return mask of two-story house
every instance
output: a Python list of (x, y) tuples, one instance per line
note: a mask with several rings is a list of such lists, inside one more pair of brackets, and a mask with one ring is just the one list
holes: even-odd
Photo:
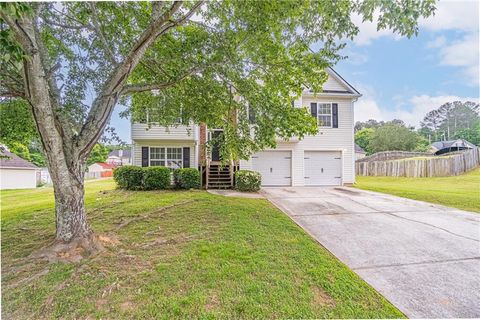
[(323, 87), (323, 92), (316, 94), (306, 90), (300, 99), (294, 102), (294, 107), (308, 107), (313, 117), (318, 119), (319, 129), (317, 135), (286, 141), (279, 141), (275, 149), (264, 150), (253, 155), (247, 160), (242, 160), (229, 166), (221, 167), (220, 162), (219, 146), (213, 146), (208, 153), (205, 147), (206, 142), (220, 132), (217, 128), (212, 130), (203, 125), (192, 124), (188, 126), (164, 127), (139, 123), (133, 123), (131, 133), (133, 142), (132, 146), (133, 164), (141, 166), (166, 166), (172, 168), (192, 167), (201, 169), (204, 184), (210, 188), (231, 186), (233, 182), (233, 170), (236, 168), (253, 170), (261, 173), (263, 186), (324, 186), (351, 184), (355, 182), (354, 162), (355, 158), (354, 135), (354, 102), (362, 95), (332, 69), (328, 69), (329, 78)]

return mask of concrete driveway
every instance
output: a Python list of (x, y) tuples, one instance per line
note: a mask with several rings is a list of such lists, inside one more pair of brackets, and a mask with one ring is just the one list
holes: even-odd
[(393, 196), (346, 187), (336, 188), (306, 187), (289, 187), (287, 188), (263, 188), (263, 194), (274, 204), (289, 215), (293, 220), (409, 317), (421, 318), (480, 317), (480, 214), (473, 213)]

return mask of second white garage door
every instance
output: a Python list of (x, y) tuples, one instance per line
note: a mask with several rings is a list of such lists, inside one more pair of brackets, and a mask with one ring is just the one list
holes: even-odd
[(342, 181), (342, 167), (341, 152), (337, 151), (305, 151), (304, 155), (305, 185), (314, 185), (318, 186), (327, 185), (341, 185)]
[(261, 151), (252, 156), (252, 170), (259, 172), (262, 176), (262, 186), (287, 186), (291, 185), (291, 151)]

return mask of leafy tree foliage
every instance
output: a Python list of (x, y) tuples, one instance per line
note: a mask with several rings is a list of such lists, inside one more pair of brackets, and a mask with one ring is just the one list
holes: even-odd
[(18, 143), (27, 146), (34, 140), (38, 138), (38, 136), (34, 120), (32, 115), (31, 108), (26, 101), (17, 99), (0, 103), (0, 142), (10, 147), (13, 143)]
[(375, 131), (375, 129), (367, 127), (365, 127), (355, 133), (355, 143), (359, 146), (365, 151), (367, 155), (369, 155), (373, 153), (370, 146), (370, 142), (373, 134)]
[(110, 151), (111, 150), (107, 147), (99, 143), (97, 143), (93, 148), (91, 152), (87, 161), (88, 166), (94, 163), (101, 162), (105, 162), (107, 158)]
[[(0, 12), (2, 32), (0, 36), (1, 52), (0, 95), (4, 97), (24, 99), (31, 105), (50, 168), (56, 196), (57, 236), (58, 241), (92, 238), (83, 206), (83, 174), (87, 158), (106, 126), (117, 102), (127, 103), (134, 119), (144, 118), (148, 109), (148, 120), (172, 126), (178, 118), (223, 128), (225, 142), (221, 151), (225, 159), (245, 158), (258, 149), (275, 145), (275, 137), (299, 137), (316, 132), (316, 123), (304, 108), (291, 108), (291, 101), (307, 87), (318, 93), (327, 78), (325, 68), (340, 60), (339, 50), (359, 32), (351, 20), (352, 14), (359, 14), (364, 20), (373, 21), (374, 12), (378, 19), (378, 29), (391, 29), (398, 34), (410, 37), (417, 33), (417, 18), (430, 16), (434, 9), (434, 0), (414, 1), (247, 1), (226, 0), (203, 2), (76, 2), (20, 4), (2, 3)], [(255, 111), (257, 121), (252, 136), (247, 117), (247, 105)], [(311, 50), (313, 44), (321, 44), (318, 51)]]
[[(384, 122), (386, 121), (378, 121), (374, 119), (370, 119), (364, 122), (358, 121), (355, 124), (354, 128), (355, 132), (357, 132), (363, 129), (367, 128), (372, 129), (376, 129), (387, 124), (397, 124), (401, 126), (406, 126), (405, 122), (402, 120), (398, 119), (394, 119), (390, 121)], [(409, 128), (414, 129), (414, 126)]]
[[(421, 131), (424, 136), (431, 139), (433, 141), (457, 139), (461, 138), (478, 145), (480, 141), (477, 139), (480, 120), (479, 113), (479, 104), (477, 103), (467, 101), (467, 102), (454, 101), (444, 104), (437, 109), (428, 112), (421, 123)], [(468, 139), (474, 139), (472, 141)]]
[(44, 156), (40, 146), (41, 142), (40, 142), (35, 123), (32, 115), (31, 108), (25, 101), (16, 99), (17, 100), (9, 100), (0, 102), (0, 143), (8, 147), (11, 152), (26, 160), (31, 162), (40, 167), (44, 167), (46, 165)]
[(375, 129), (368, 144), (372, 152), (389, 151), (395, 150), (402, 151), (411, 151), (415, 150), (419, 141), (419, 135), (414, 131), (409, 128), (397, 124), (389, 123)]

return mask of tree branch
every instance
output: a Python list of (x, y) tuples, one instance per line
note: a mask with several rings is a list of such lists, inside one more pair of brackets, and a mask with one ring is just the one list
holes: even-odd
[(165, 89), (165, 88), (173, 86), (193, 74), (199, 70), (199, 68), (193, 68), (193, 69), (186, 73), (180, 77), (174, 80), (169, 81), (164, 83), (156, 84), (135, 84), (125, 85), (122, 91), (122, 95), (126, 95), (134, 93), (138, 93), (148, 91)]
[(92, 20), (93, 28), (104, 48), (106, 54), (109, 60), (115, 65), (117, 65), (117, 63), (114, 52), (112, 51), (111, 46), (106, 39), (105, 35), (101, 29), (96, 9), (96, 3), (94, 2), (88, 2), (88, 6), (90, 7), (91, 11)]
[(129, 76), (144, 55), (146, 51), (158, 37), (167, 32), (174, 27), (179, 25), (191, 17), (198, 8), (203, 4), (203, 0), (197, 2), (185, 15), (176, 20), (172, 21), (171, 18), (184, 4), (180, 1), (175, 1), (168, 10), (157, 19), (151, 22), (144, 32), (140, 36), (124, 59), (122, 63), (115, 67), (109, 79), (104, 85), (100, 94), (94, 101), (91, 108), (86, 121), (81, 130), (78, 137), (77, 142), (81, 149), (80, 154), (86, 156), (101, 135), (110, 117), (114, 107), (120, 96), (122, 94), (123, 88)]

